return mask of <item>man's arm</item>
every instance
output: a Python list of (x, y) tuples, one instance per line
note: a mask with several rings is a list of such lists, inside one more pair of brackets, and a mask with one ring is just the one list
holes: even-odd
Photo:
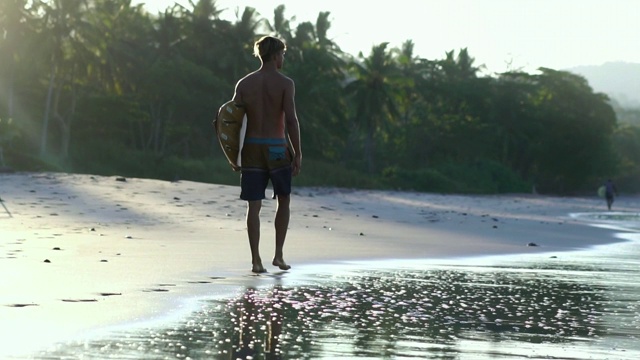
[(293, 175), (295, 176), (299, 174), (301, 167), (301, 162), (302, 156), (300, 134), (299, 123), (296, 112), (295, 105), (295, 85), (293, 81), (289, 79), (288, 83), (285, 89), (283, 109), (284, 110), (285, 122), (286, 127), (295, 155), (293, 161)]
[(235, 87), (234, 92), (232, 99), (236, 105), (243, 105), (242, 98), (240, 90), (240, 87), (242, 79), (239, 81), (238, 81)]

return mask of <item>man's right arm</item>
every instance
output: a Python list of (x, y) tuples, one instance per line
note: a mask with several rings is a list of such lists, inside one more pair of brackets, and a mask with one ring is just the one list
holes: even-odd
[(242, 79), (237, 82), (237, 83), (234, 90), (234, 94), (232, 99), (236, 105), (240, 105), (243, 104), (242, 99), (241, 93), (240, 91), (240, 87)]

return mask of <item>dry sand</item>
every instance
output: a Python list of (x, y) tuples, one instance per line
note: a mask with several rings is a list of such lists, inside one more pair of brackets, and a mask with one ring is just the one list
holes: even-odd
[[(225, 287), (270, 280), (250, 273), (250, 259), (244, 221), (245, 203), (238, 199), (239, 187), (183, 181), (178, 182), (84, 175), (19, 173), (0, 175), (0, 195), (8, 211), (0, 209), (0, 356), (28, 352), (61, 340), (78, 338), (95, 330), (180, 313), (185, 307), (185, 300), (219, 294)], [(597, 198), (565, 198), (530, 195), (474, 196), (441, 195), (405, 192), (309, 188), (296, 188), (292, 200), (292, 214), (284, 259), (296, 269), (296, 265), (332, 263), (348, 260), (386, 259), (425, 259), (501, 254), (555, 252), (615, 241), (612, 230), (593, 227), (567, 215), (571, 213), (601, 212), (605, 210), (604, 200)], [(269, 265), (274, 249), (272, 220), (276, 201), (266, 200), (263, 207), (261, 253), (268, 271), (278, 271)], [(614, 205), (615, 210), (637, 212), (640, 206), (638, 197), (620, 197)]]

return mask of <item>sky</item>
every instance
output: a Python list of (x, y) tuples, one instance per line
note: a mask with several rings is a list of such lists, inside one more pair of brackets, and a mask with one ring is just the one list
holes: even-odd
[[(348, 0), (324, 0), (320, 1), (298, 0), (217, 0), (215, 5), (224, 10), (222, 17), (232, 21), (237, 20), (236, 11), (251, 6), (263, 17), (272, 21), (275, 7), (285, 4), (285, 18), (296, 18), (292, 25), (305, 21), (314, 22), (321, 11), (330, 11), (331, 27), (327, 35), (345, 52), (355, 55), (362, 51), (366, 57), (374, 46), (388, 41), (390, 47), (400, 47), (407, 39), (414, 42), (414, 55), (431, 60), (443, 59), (447, 51), (467, 48), (477, 67), (482, 65), (487, 73), (520, 70), (532, 72), (541, 66), (561, 70), (577, 66), (594, 65), (617, 61), (640, 63), (640, 0), (394, 0), (383, 2)], [(134, 0), (134, 3), (143, 3), (149, 13), (161, 12), (175, 3), (190, 7), (188, 0)]]

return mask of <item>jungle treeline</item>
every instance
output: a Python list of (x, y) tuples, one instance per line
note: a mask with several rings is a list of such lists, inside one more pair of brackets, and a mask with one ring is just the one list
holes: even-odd
[[(232, 10), (218, 8), (214, 0), (199, 0), (186, 7), (176, 5), (156, 14), (148, 13), (142, 5), (132, 5), (131, 0), (1, 0), (0, 5), (0, 145), (3, 165), (17, 170), (70, 172), (192, 180), (236, 184), (238, 175), (229, 170), (210, 125), (219, 106), (231, 98), (237, 80), (260, 65), (252, 53), (253, 43), (264, 34), (279, 36), (288, 44), (283, 72), (295, 80), (297, 110), (301, 125), (304, 161), (298, 184), (401, 189), (438, 192), (485, 193), (537, 191), (558, 194), (593, 192), (608, 177), (614, 178), (622, 191), (637, 191), (640, 172), (640, 129), (637, 124), (619, 122), (608, 96), (594, 92), (583, 76), (543, 67), (533, 74), (517, 70), (496, 74), (485, 74), (467, 49), (445, 50), (441, 59), (427, 59), (414, 55), (414, 44), (410, 39), (396, 47), (384, 42), (373, 46), (368, 54), (346, 54), (331, 37), (330, 12), (319, 12), (316, 22), (295, 22), (280, 5), (267, 20), (250, 7), (238, 10), (233, 21), (220, 16)], [(623, 110), (633, 119), (639, 112)]]

